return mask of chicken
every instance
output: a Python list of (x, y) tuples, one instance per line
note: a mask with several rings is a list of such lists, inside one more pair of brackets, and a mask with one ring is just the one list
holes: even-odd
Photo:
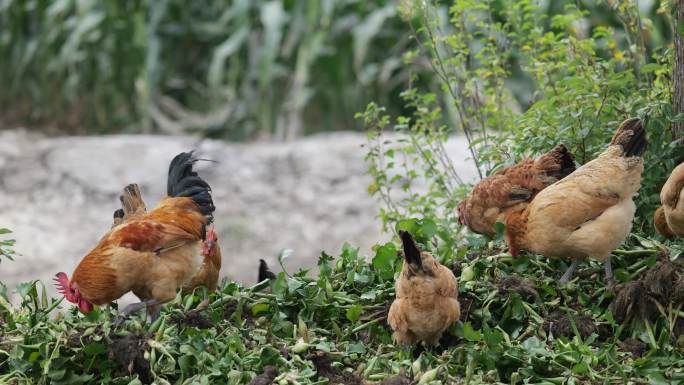
[(207, 231), (206, 238), (202, 247), (202, 254), (203, 262), (198, 272), (188, 283), (183, 286), (183, 292), (192, 292), (196, 287), (203, 286), (209, 291), (216, 291), (218, 284), (218, 280), (221, 267), (222, 257), (215, 229), (212, 227)]
[(269, 269), (269, 267), (264, 259), (260, 259), (260, 262), (258, 272), (258, 278), (257, 283), (261, 282), (268, 279), (275, 279), (276, 275)]
[[(202, 247), (203, 264), (199, 271), (188, 283), (183, 286), (183, 291), (187, 293), (192, 291), (197, 287), (202, 286), (206, 287), (209, 291), (215, 291), (218, 285), (218, 280), (222, 258), (216, 232), (212, 227), (207, 232), (205, 240)], [(114, 215), (115, 219), (114, 223), (117, 224), (117, 216), (119, 224), (146, 214), (146, 207), (139, 188), (137, 184), (131, 184), (125, 187), (120, 199), (122, 205), (122, 209), (117, 210)]]
[(680, 163), (673, 171), (661, 189), (660, 197), (662, 206), (657, 209), (654, 216), (654, 224), (658, 232), (665, 237), (669, 239), (676, 237), (684, 237), (684, 202), (684, 171), (684, 163)]
[(390, 308), (388, 315), (388, 323), (394, 331), (394, 338), (396, 342), (405, 345), (413, 344), (420, 341), (433, 346), (437, 344), (443, 332), (456, 322), (460, 316), (460, 306), (457, 298), (458, 292), (456, 279), (452, 271), (442, 265), (428, 252), (421, 252), (410, 233), (401, 230), (400, 235), (402, 241), (405, 259), (401, 273), (395, 285), (396, 297)]
[(468, 226), (471, 231), (491, 236), (495, 235), (494, 224), (501, 221), (506, 210), (519, 204), (531, 201), (537, 193), (552, 184), (572, 173), (575, 169), (574, 157), (563, 144), (559, 144), (550, 151), (535, 159), (526, 159), (512, 166), (505, 168), (482, 180), (476, 184), (467, 198), (458, 205), (459, 220), (462, 225)]
[(213, 222), (214, 206), (209, 185), (192, 168), (197, 159), (190, 152), (177, 155), (171, 162), (168, 174), (167, 195), (154, 210), (123, 222), (109, 231), (89, 253), (80, 262), (69, 279), (63, 271), (56, 275), (57, 287), (69, 302), (76, 303), (80, 310), (87, 313), (92, 310), (94, 304), (101, 305), (108, 304), (131, 290), (142, 301), (127, 306), (121, 312), (124, 316), (145, 307), (153, 320), (158, 317), (161, 305), (173, 299), (178, 289), (191, 280), (200, 270), (202, 263), (201, 249), (206, 238), (206, 227)]
[(560, 280), (562, 284), (568, 282), (581, 259), (593, 257), (604, 263), (608, 287), (612, 286), (612, 272), (609, 254), (622, 243), (630, 232), (636, 208), (633, 199), (639, 190), (643, 164), (642, 156), (647, 143), (641, 119), (633, 118), (625, 121), (620, 125), (609, 146), (599, 157), (582, 166), (570, 175), (539, 192), (529, 204), (506, 213), (504, 235), (512, 255), (516, 255), (522, 249), (546, 256), (555, 256), (573, 259), (572, 263)]

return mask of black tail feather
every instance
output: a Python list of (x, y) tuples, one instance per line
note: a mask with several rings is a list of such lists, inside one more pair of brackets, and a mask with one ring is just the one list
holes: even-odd
[(414, 265), (419, 268), (422, 268), (422, 264), (421, 251), (415, 242), (412, 235), (407, 231), (400, 231), (399, 234), (403, 245), (404, 255), (405, 259), (409, 264)]
[(620, 145), (623, 149), (625, 158), (626, 157), (642, 156), (647, 145), (646, 133), (641, 120), (638, 118), (630, 118), (621, 123), (611, 143), (613, 145)]
[(191, 151), (178, 154), (171, 162), (169, 168), (167, 186), (167, 195), (171, 197), (190, 197), (199, 207), (201, 211), (208, 219), (208, 224), (213, 223), (213, 213), (215, 210), (211, 194), (211, 189), (208, 183), (199, 176), (193, 169), (194, 164), (200, 159), (195, 158), (193, 152)]
[(261, 282), (267, 279), (275, 279), (276, 277), (274, 273), (270, 271), (270, 270), (265, 260), (261, 259), (260, 260), (260, 261), (258, 273), (258, 281), (256, 282)]
[(559, 144), (557, 147), (559, 148), (559, 152), (561, 156), (561, 162), (560, 179), (564, 178), (576, 170), (575, 159), (573, 155), (567, 148), (564, 144)]

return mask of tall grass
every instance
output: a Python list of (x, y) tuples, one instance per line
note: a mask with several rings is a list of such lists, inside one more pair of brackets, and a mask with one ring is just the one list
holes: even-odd
[(0, 108), (4, 122), (36, 124), (59, 132), (92, 133), (130, 132), (199, 132), (212, 137), (287, 139), (313, 131), (355, 128), (353, 114), (373, 99), (397, 105), (391, 98), (408, 78), (408, 71), (401, 67), (401, 55), (411, 44), (407, 25), (398, 19), (392, 1), (332, 0), (287, 1), (283, 0), (202, 0), (190, 2), (175, 0), (144, 0), (103, 2), (91, 0), (60, 0), (50, 1), (6, 0), (0, 3)]

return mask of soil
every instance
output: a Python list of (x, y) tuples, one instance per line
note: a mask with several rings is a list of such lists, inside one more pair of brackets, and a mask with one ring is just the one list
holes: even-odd
[(599, 333), (599, 327), (589, 315), (572, 315), (569, 317), (566, 313), (559, 311), (554, 311), (548, 316), (545, 326), (546, 332), (555, 336), (564, 336), (570, 338), (576, 336), (572, 326), (573, 320), (581, 338), (584, 339), (588, 337), (593, 333)]
[(622, 350), (631, 353), (633, 359), (641, 358), (648, 349), (648, 346), (644, 343), (636, 339), (632, 338), (629, 338), (618, 342), (618, 347)]
[(305, 357), (312, 361), (316, 370), (318, 377), (328, 378), (330, 385), (338, 384), (349, 385), (363, 385), (364, 383), (360, 377), (352, 373), (346, 372), (332, 366), (332, 361), (329, 355), (324, 352), (317, 351), (309, 354)]
[(613, 290), (615, 294), (615, 298), (609, 307), (618, 322), (625, 322), (635, 315), (648, 320), (657, 313), (656, 301), (662, 304), (670, 302), (680, 303), (683, 298), (680, 289), (684, 288), (684, 283), (679, 275), (680, 266), (669, 261), (662, 261), (647, 271), (640, 279), (615, 286)]
[(143, 384), (152, 384), (153, 378), (149, 362), (144, 358), (144, 354), (149, 348), (146, 337), (142, 335), (129, 334), (123, 337), (115, 337), (110, 345), (109, 352), (120, 365), (125, 372), (131, 375), (136, 374)]
[(401, 374), (394, 376), (386, 378), (386, 379), (379, 383), (379, 385), (410, 385), (414, 382), (411, 379), (404, 374)]
[(279, 374), (278, 370), (273, 366), (267, 366), (263, 368), (263, 372), (250, 381), (247, 385), (269, 385), (273, 383), (273, 381)]
[(200, 312), (196, 310), (192, 310), (187, 312), (182, 315), (174, 317), (174, 321), (180, 326), (184, 325), (194, 327), (201, 329), (206, 329), (212, 327), (213, 323), (204, 315)]
[(497, 284), (499, 291), (515, 292), (519, 294), (524, 298), (538, 302), (542, 301), (537, 291), (531, 283), (516, 276), (509, 276), (500, 280)]

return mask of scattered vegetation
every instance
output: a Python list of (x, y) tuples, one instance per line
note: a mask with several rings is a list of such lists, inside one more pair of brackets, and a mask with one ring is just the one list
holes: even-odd
[[(18, 288), (21, 306), (0, 308), (0, 382), (12, 384), (44, 383), (67, 384), (91, 383), (114, 384), (166, 383), (187, 384), (260, 384), (273, 382), (283, 384), (391, 384), (578, 383), (680, 383), (683, 361), (682, 297), (673, 289), (664, 294), (657, 287), (676, 287), (684, 282), (679, 263), (671, 263), (665, 251), (676, 251), (656, 242), (632, 239), (628, 249), (616, 251), (616, 278), (622, 286), (641, 281), (647, 288), (627, 302), (619, 289), (614, 293), (606, 290), (601, 279), (601, 265), (593, 262), (579, 271), (580, 277), (562, 289), (555, 280), (564, 262), (528, 256), (515, 259), (499, 251), (500, 241), (480, 250), (481, 256), (447, 261), (447, 265), (460, 271), (459, 284), (463, 313), (460, 321), (444, 336), (441, 348), (407, 350), (393, 344), (385, 318), (393, 296), (394, 276), (402, 266), (393, 243), (378, 246), (373, 257), (367, 260), (348, 244), (335, 259), (323, 252), (318, 261), (319, 274), (281, 272), (269, 283), (247, 288), (225, 281), (204, 308), (202, 292), (175, 298), (154, 324), (145, 324), (138, 316), (128, 320), (118, 329), (113, 326), (116, 308), (100, 307), (87, 316), (57, 300), (47, 298), (41, 283), (29, 283)], [(649, 312), (633, 311), (619, 321), (617, 315), (629, 308), (637, 309), (642, 297), (650, 298)], [(472, 246), (455, 251), (464, 255)]]
[[(113, 325), (116, 306), (97, 309), (86, 316), (48, 297), (41, 282), (26, 283), (15, 289), (22, 303), (10, 307), (7, 291), (0, 291), (0, 383), (109, 384), (171, 383), (178, 384), (410, 384), (509, 384), (532, 383), (555, 384), (684, 384), (684, 306), (681, 244), (655, 239), (650, 220), (665, 175), (684, 157), (683, 148), (669, 126), (682, 118), (671, 113), (671, 53), (667, 41), (647, 34), (646, 26), (670, 21), (668, 2), (656, 3), (658, 19), (642, 19), (633, 2), (597, 2), (623, 25), (620, 30), (597, 24), (582, 2), (567, 5), (562, 14), (549, 16), (529, 0), (472, 1), (455, 0), (449, 9), (426, 2), (402, 1), (400, 10), (418, 47), (403, 59), (426, 62), (441, 89), (425, 89), (418, 73), (402, 96), (404, 116), (395, 116), (378, 101), (357, 116), (370, 129), (368, 155), (373, 182), (368, 190), (384, 203), (380, 215), (387, 231), (409, 230), (423, 246), (457, 274), (462, 315), (437, 348), (406, 349), (393, 344), (386, 319), (401, 261), (396, 243), (377, 245), (368, 259), (346, 244), (337, 258), (321, 253), (318, 274), (281, 272), (267, 284), (246, 287), (224, 281), (207, 306), (201, 305), (205, 293), (177, 297), (151, 326), (134, 317), (117, 329)], [(617, 124), (626, 116), (640, 116), (645, 122), (650, 140), (635, 226), (625, 245), (612, 254), (616, 287), (606, 290), (600, 263), (583, 263), (572, 282), (560, 288), (556, 280), (568, 261), (526, 254), (515, 258), (505, 252), (501, 226), (493, 238), (468, 234), (459, 227), (454, 207), (467, 191), (452, 164), (444, 144), (451, 133), (464, 131), (470, 141), (472, 158), (482, 175), (564, 142), (583, 164), (603, 148)]]

